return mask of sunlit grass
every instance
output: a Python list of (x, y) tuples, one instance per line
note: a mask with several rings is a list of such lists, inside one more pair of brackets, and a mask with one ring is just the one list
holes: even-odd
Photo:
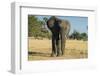
[(29, 43), (28, 46), (29, 44), (28, 49), (29, 50), (28, 53), (29, 51), (28, 58), (29, 61), (36, 60), (45, 60), (60, 59), (74, 59), (87, 58), (88, 56), (88, 50), (87, 41), (77, 40), (66, 40), (65, 55), (60, 57), (50, 57), (51, 51), (52, 51), (51, 48), (52, 48), (51, 45), (51, 40), (46, 39), (40, 40), (32, 38), (29, 38), (28, 43)]

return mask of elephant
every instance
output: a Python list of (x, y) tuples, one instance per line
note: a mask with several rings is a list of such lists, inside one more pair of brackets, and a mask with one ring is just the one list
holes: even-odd
[(62, 19), (58, 18), (55, 16), (51, 16), (47, 21), (47, 26), (50, 31), (51, 31), (52, 35), (52, 51), (51, 55), (52, 57), (61, 56), (65, 55), (65, 50), (66, 36), (67, 38), (70, 31), (71, 26), (69, 21), (67, 20)]

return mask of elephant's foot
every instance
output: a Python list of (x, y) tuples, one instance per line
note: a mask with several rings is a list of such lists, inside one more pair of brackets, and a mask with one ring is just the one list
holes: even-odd
[(62, 51), (62, 56), (66, 55), (65, 54), (65, 51)]
[(51, 57), (56, 57), (56, 55), (55, 54), (51, 54)]
[(63, 54), (59, 53), (58, 52), (57, 57), (62, 56), (62, 55)]
[(62, 55), (58, 54), (57, 57), (60, 57)]

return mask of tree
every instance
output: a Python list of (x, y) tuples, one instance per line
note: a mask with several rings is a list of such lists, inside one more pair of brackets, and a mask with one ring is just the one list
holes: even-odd
[(87, 33), (79, 33), (78, 31), (74, 30), (74, 32), (68, 37), (71, 39), (84, 40), (85, 42), (88, 38), (88, 37)]
[(88, 35), (85, 33), (81, 33), (81, 36), (84, 41), (88, 40)]
[(28, 35), (29, 37), (34, 36), (35, 37), (36, 36), (37, 38), (39, 31), (40, 33), (41, 27), (41, 23), (35, 16), (31, 15), (29, 15), (28, 18)]
[(79, 40), (80, 38), (80, 33), (75, 30), (74, 31), (71, 35), (72, 40), (73, 39), (75, 39)]
[(41, 37), (42, 38), (46, 38), (50, 39), (50, 35), (47, 29), (45, 28), (44, 27), (47, 20), (47, 18), (46, 17), (42, 18), (45, 20), (39, 20), (36, 16), (30, 15), (28, 17), (28, 35), (29, 37), (40, 38)]
[(46, 18), (45, 16), (43, 19), (45, 22), (45, 24), (48, 20), (47, 16)]

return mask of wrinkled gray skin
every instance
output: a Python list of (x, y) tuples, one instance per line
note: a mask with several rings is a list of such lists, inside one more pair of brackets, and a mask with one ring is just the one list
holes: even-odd
[(70, 24), (67, 20), (63, 20), (56, 18), (58, 17), (53, 16), (51, 17), (50, 18), (47, 22), (47, 26), (50, 30), (52, 33), (52, 52), (51, 56), (59, 56), (64, 55), (65, 51), (65, 49), (66, 37), (68, 36), (70, 29)]

